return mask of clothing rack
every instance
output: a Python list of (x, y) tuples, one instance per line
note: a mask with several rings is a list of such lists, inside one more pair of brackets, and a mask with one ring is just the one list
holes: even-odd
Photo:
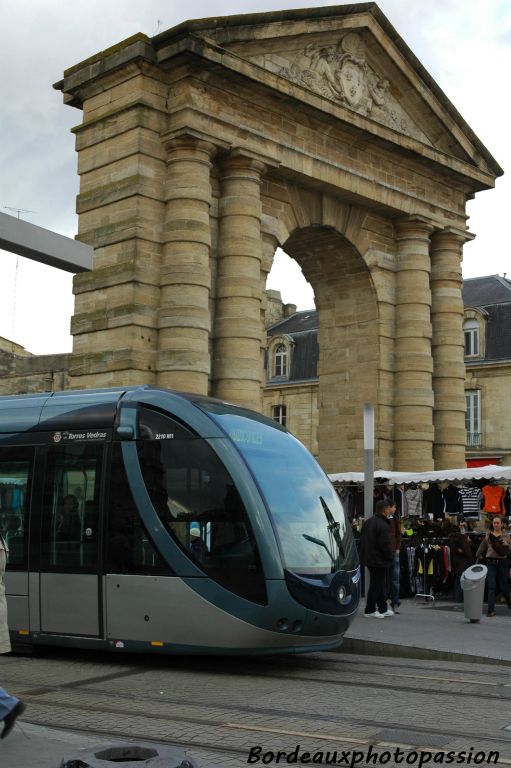
[(428, 593), (428, 567), (427, 556), (432, 546), (447, 546), (448, 542), (448, 538), (444, 537), (433, 537), (426, 540), (424, 539), (415, 545), (415, 549), (420, 551), (420, 555), (422, 555), (423, 581), (423, 592), (416, 592), (413, 598), (421, 598), (430, 603), (435, 602), (435, 597), (430, 590)]

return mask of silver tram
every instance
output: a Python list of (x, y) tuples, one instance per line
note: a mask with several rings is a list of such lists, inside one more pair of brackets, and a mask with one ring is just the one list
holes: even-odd
[(209, 398), (142, 386), (0, 397), (0, 528), (10, 548), (6, 585), (12, 642), (29, 646), (41, 644), (162, 653), (275, 653), (329, 649), (338, 646), (357, 609), (360, 575), (355, 544), (340, 501), (328, 478), (308, 451), (288, 431), (260, 414)]

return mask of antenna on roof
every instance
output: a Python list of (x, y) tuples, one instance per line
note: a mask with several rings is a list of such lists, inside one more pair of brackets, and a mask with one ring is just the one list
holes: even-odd
[(20, 214), (23, 213), (35, 213), (37, 212), (31, 210), (14, 207), (6, 206), (3, 207), (6, 209), (17, 213), (17, 218), (20, 219)]
[(159, 19), (157, 19), (154, 27), (152, 37), (157, 36), (163, 23), (163, 20)]
[[(12, 350), (14, 353), (14, 337), (16, 334), (16, 312), (18, 279), (19, 265), (19, 256), (16, 257), (13, 296), (13, 305), (12, 328)], [(18, 221), (20, 218), (20, 213), (37, 213), (31, 210), (8, 206), (4, 206), (4, 208), (17, 213)]]

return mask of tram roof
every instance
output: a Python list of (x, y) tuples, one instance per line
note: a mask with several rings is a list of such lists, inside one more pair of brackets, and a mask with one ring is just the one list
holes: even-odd
[(62, 428), (64, 420), (68, 421), (72, 413), (74, 423), (82, 427), (112, 426), (118, 403), (124, 393), (133, 388), (116, 388), (110, 389), (76, 390), (4, 396), (0, 397), (0, 433), (10, 433)]
[[(42, 431), (108, 428), (113, 428), (120, 401), (151, 403), (178, 412), (188, 421), (192, 409), (195, 413), (192, 421), (197, 422), (199, 410), (189, 408), (192, 403), (221, 403), (222, 401), (195, 393), (186, 393), (149, 385), (62, 391), (0, 396), (0, 433), (11, 434), (33, 431)], [(207, 431), (219, 437), (218, 429), (212, 427), (209, 417)], [(259, 414), (253, 414), (257, 418), (275, 424)], [(205, 424), (203, 415), (201, 422)]]

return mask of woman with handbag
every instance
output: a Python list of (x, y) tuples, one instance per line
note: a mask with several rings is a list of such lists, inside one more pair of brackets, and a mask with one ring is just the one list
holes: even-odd
[(495, 516), (492, 522), (491, 527), (481, 543), (476, 553), (476, 557), (478, 560), (484, 557), (488, 569), (487, 578), (487, 617), (495, 617), (495, 593), (498, 585), (506, 600), (507, 605), (511, 610), (511, 598), (508, 585), (508, 557), (511, 553), (511, 537), (503, 532), (501, 517)]

